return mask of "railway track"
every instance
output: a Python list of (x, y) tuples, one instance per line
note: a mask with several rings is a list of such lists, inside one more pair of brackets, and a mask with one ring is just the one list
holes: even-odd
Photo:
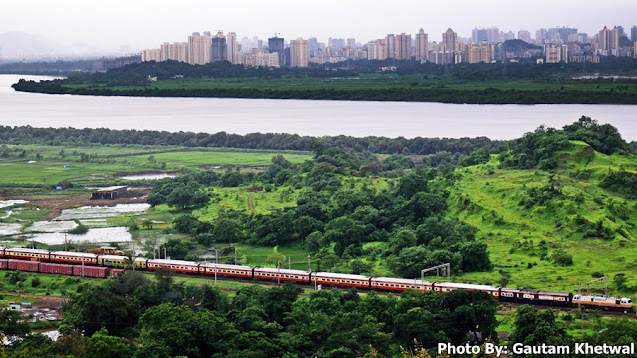
[[(283, 285), (286, 281), (279, 282), (267, 280), (261, 280), (242, 278), (224, 277), (220, 276), (216, 279), (219, 281), (234, 282), (239, 282), (247, 284), (267, 286), (276, 286)], [(556, 306), (537, 304), (519, 303), (507, 302), (500, 305), (505, 306), (515, 307), (527, 304), (537, 309), (545, 310), (550, 309), (557, 310), (561, 312), (579, 312), (579, 307), (570, 307)], [(637, 319), (637, 312), (633, 311), (626, 312), (609, 310), (602, 310), (587, 308), (582, 308), (582, 312), (600, 312), (601, 316), (622, 318)], [(369, 289), (354, 288), (355, 290), (363, 292), (375, 292), (380, 295), (394, 294), (398, 294), (401, 292), (380, 291)], [(338, 289), (344, 291), (348, 291), (352, 288), (338, 286), (326, 285), (318, 285), (325, 289)], [(300, 283), (296, 282), (293, 284), (306, 289), (315, 289), (315, 284)], [(180, 273), (174, 273), (172, 277), (191, 278), (201, 278), (200, 276), (196, 276)], [(210, 280), (214, 281), (212, 277), (204, 276)]]

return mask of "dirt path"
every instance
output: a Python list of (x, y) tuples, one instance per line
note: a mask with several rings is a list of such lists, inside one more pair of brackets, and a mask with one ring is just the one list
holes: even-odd
[(5, 296), (12, 296), (32, 298), (36, 300), (33, 304), (34, 306), (43, 307), (57, 307), (57, 308), (61, 307), (64, 302), (70, 300), (70, 298), (64, 297), (60, 297), (41, 295), (37, 295), (24, 293), (8, 292), (0, 292), (0, 295)]
[(248, 205), (253, 215), (257, 215), (257, 212), (254, 203), (253, 197), (251, 196), (249, 196), (248, 199)]

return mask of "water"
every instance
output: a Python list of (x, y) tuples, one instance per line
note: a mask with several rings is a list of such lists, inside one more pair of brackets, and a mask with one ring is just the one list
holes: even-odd
[(0, 200), (0, 208), (10, 207), (11, 206), (24, 204), (29, 202), (30, 201), (22, 200)]
[(84, 206), (79, 208), (63, 210), (61, 215), (55, 218), (55, 220), (64, 220), (87, 219), (98, 218), (115, 217), (124, 214), (140, 214), (145, 212), (151, 205), (144, 203), (139, 203), (137, 204), (118, 204), (114, 206)]
[(6, 236), (19, 234), (22, 227), (22, 224), (12, 224), (0, 223), (0, 236)]
[(113, 243), (128, 242), (132, 241), (132, 237), (127, 227), (111, 227), (107, 228), (98, 228), (90, 229), (86, 234), (80, 235), (76, 235), (61, 233), (48, 233), (34, 234), (28, 237), (27, 240), (49, 245), (63, 245), (66, 239), (68, 243)]
[(250, 133), (290, 133), (313, 136), (347, 135), (356, 137), (375, 136), (415, 138), (413, 137), (445, 137), (452, 138), (485, 136), (494, 139), (510, 139), (517, 138), (543, 124), (558, 128), (576, 121), (582, 114), (616, 126), (626, 141), (637, 140), (637, 105), (483, 105), (391, 102), (327, 101), (251, 99), (111, 97), (33, 94), (16, 92), (9, 86), (22, 78), (43, 79), (35, 76), (0, 75), (0, 107), (3, 111), (1, 124), (14, 126), (96, 128), (105, 126), (112, 129), (138, 129), (216, 133), (222, 131), (244, 135)]
[(66, 232), (73, 229), (79, 225), (73, 221), (38, 221), (40, 222), (35, 222), (24, 230), (26, 232), (40, 232), (55, 233)]
[(173, 178), (177, 176), (173, 174), (163, 173), (146, 173), (148, 174), (144, 174), (130, 175), (120, 176), (119, 178), (127, 180), (157, 180), (167, 178)]

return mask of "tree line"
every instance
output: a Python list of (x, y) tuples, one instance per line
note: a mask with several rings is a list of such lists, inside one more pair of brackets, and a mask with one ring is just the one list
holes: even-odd
[(334, 147), (361, 152), (414, 155), (433, 155), (438, 153), (445, 158), (459, 154), (467, 155), (476, 149), (484, 147), (493, 149), (506, 142), (491, 140), (485, 137), (465, 138), (426, 138), (418, 137), (411, 139), (402, 137), (392, 138), (371, 136), (360, 138), (342, 135), (336, 136), (314, 137), (280, 133), (253, 133), (245, 135), (232, 134), (224, 132), (211, 133), (175, 132), (144, 130), (116, 130), (105, 128), (92, 129), (58, 128), (39, 128), (28, 126), (0, 126), (0, 142), (7, 144), (79, 145), (104, 144), (185, 146), (194, 148), (201, 147), (312, 151), (318, 147), (329, 148)]
[[(354, 290), (320, 290), (302, 296), (303, 290), (289, 283), (269, 288), (253, 285), (240, 288), (233, 297), (216, 287), (175, 282), (170, 272), (158, 270), (152, 279), (134, 271), (126, 271), (117, 278), (92, 285), (88, 284), (79, 287), (62, 309), (63, 320), (59, 326), (60, 337), (54, 342), (42, 334), (33, 334), (19, 311), (0, 310), (0, 334), (10, 338), (8, 345), (0, 341), (3, 357), (77, 357), (152, 357), (165, 358), (183, 356), (195, 358), (212, 357), (361, 357), (370, 358), (391, 357), (438, 356), (437, 343), (478, 345), (488, 340), (498, 344), (496, 312), (499, 305), (487, 292), (458, 290), (443, 294), (408, 290), (398, 295), (380, 295), (374, 292), (360, 295)], [(566, 330), (566, 324), (578, 317), (569, 313), (561, 315), (551, 309), (542, 311), (526, 305), (517, 308), (512, 325), (512, 332), (507, 341), (509, 349), (516, 343), (537, 346), (543, 344), (573, 346), (577, 341), (593, 344), (625, 345), (637, 340), (637, 321), (628, 319), (593, 320), (600, 330), (575, 340)]]
[(637, 97), (632, 93), (612, 90), (602, 91), (531, 89), (522, 90), (512, 89), (501, 90), (497, 88), (475, 89), (429, 88), (425, 87), (403, 88), (355, 89), (336, 89), (332, 88), (304, 89), (267, 89), (245, 88), (199, 88), (189, 89), (179, 88), (167, 89), (146, 87), (142, 88), (76, 87), (64, 87), (62, 82), (48, 81), (35, 82), (22, 80), (11, 86), (17, 91), (53, 94), (148, 97), (191, 97), (273, 99), (339, 100), (356, 101), (394, 101), (417, 102), (433, 102), (463, 104), (637, 104)]

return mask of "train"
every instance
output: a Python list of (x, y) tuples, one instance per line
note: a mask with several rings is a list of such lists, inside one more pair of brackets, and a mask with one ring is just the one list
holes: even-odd
[[(501, 302), (523, 303), (567, 307), (581, 306), (585, 308), (593, 308), (628, 312), (633, 310), (632, 300), (627, 297), (616, 297), (587, 295), (548, 291), (520, 289), (473, 284), (445, 282), (437, 282), (415, 279), (383, 277), (373, 277), (362, 275), (308, 271), (292, 269), (257, 267), (230, 264), (202, 263), (191, 261), (164, 259), (150, 259), (138, 257), (133, 259), (132, 265), (135, 269), (153, 271), (160, 269), (195, 275), (274, 281), (292, 282), (313, 285), (348, 287), (389, 292), (398, 292), (411, 289), (444, 293), (456, 290), (479, 291), (488, 293), (495, 299)], [(0, 247), (0, 269), (7, 269), (51, 273), (60, 273), (104, 278), (118, 276), (125, 267), (131, 266), (127, 256), (61, 251), (52, 251), (37, 249)]]

